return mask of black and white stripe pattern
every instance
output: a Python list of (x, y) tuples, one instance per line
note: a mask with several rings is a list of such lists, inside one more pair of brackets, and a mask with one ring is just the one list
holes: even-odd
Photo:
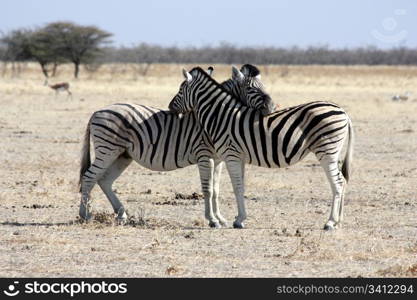
[[(111, 203), (120, 220), (124, 220), (126, 216), (124, 207), (112, 190), (112, 184), (122, 173), (133, 160), (142, 166), (151, 170), (162, 171), (174, 170), (198, 163), (201, 175), (202, 185), (205, 201), (206, 217), (212, 226), (218, 227), (226, 224), (226, 220), (221, 216), (217, 202), (220, 175), (222, 164), (218, 161), (207, 168), (208, 161), (215, 155), (210, 141), (204, 133), (193, 113), (187, 114), (180, 118), (171, 112), (147, 106), (125, 103), (111, 105), (93, 113), (86, 130), (80, 172), (80, 190), (82, 194), (80, 209), (80, 216), (88, 220), (91, 216), (91, 202), (89, 198), (91, 190), (97, 182)], [(258, 88), (246, 86), (233, 80), (227, 88), (241, 89), (246, 88), (251, 94), (253, 104), (259, 102), (256, 98), (269, 99)], [(90, 157), (90, 137), (94, 146), (95, 159), (91, 164)]]
[[(170, 103), (170, 110), (177, 113), (195, 112), (198, 120), (211, 141), (218, 157), (225, 162), (232, 182), (238, 206), (238, 215), (234, 223), (234, 227), (243, 227), (243, 221), (246, 217), (244, 201), (244, 165), (248, 163), (269, 168), (276, 168), (290, 166), (300, 161), (310, 152), (315, 154), (323, 167), (329, 180), (333, 193), (333, 205), (330, 218), (325, 227), (331, 229), (341, 222), (343, 213), (343, 198), (345, 182), (349, 179), (349, 168), (353, 150), (353, 131), (350, 119), (344, 110), (335, 104), (323, 101), (307, 103), (294, 107), (287, 108), (265, 116), (250, 108), (239, 105), (235, 98), (209, 76), (201, 68), (195, 68), (189, 73), (184, 71), (186, 80), (182, 84), (179, 92)], [(338, 163), (345, 140), (349, 143), (341, 173)]]
[[(226, 81), (221, 84), (233, 97), (239, 99), (244, 105), (260, 111), (264, 115), (274, 112), (276, 107), (272, 100), (266, 92), (263, 84), (261, 81), (261, 76), (258, 68), (249, 64), (245, 64), (239, 71), (234, 66), (232, 69), (232, 78)], [(264, 94), (263, 98), (258, 96)], [(248, 86), (253, 88), (251, 89), (247, 89)]]

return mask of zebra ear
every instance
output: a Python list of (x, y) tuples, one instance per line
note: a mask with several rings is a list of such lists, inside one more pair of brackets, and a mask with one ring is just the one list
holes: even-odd
[(182, 70), (184, 78), (189, 82), (192, 80), (192, 76), (189, 72), (184, 69)]
[(245, 77), (243, 73), (238, 69), (234, 66), (232, 66), (232, 79), (238, 81), (238, 82), (242, 82), (244, 81), (244, 77)]
[(256, 79), (261, 80), (261, 74), (259, 74), (255, 76)]
[(212, 75), (212, 74), (214, 70), (215, 69), (211, 66), (209, 66), (207, 70), (207, 72), (211, 77)]

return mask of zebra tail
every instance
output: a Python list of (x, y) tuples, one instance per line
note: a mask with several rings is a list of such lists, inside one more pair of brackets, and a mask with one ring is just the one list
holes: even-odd
[(350, 117), (348, 123), (348, 128), (349, 136), (347, 149), (342, 167), (342, 173), (347, 183), (349, 181), (351, 172), (351, 166), (353, 155), (354, 134), (351, 119), (350, 121)]
[(86, 131), (84, 137), (83, 145), (81, 155), (80, 167), (79, 182), (79, 190), (81, 193), (81, 185), (83, 176), (88, 169), (91, 165), (90, 150), (90, 121), (87, 126)]

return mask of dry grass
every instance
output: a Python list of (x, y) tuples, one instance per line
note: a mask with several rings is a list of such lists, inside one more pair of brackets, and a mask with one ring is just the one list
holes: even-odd
[[(98, 187), (93, 190), (95, 219), (86, 225), (77, 220), (79, 197), (77, 190), (78, 165), (81, 139), (89, 116), (93, 111), (110, 103), (128, 101), (164, 108), (178, 89), (182, 77), (180, 65), (152, 65), (146, 77), (135, 76), (129, 65), (105, 66), (96, 74), (82, 74), (82, 78), (76, 81), (71, 79), (71, 66), (61, 67), (58, 78), (49, 82), (70, 81), (73, 100), (63, 94), (55, 97), (53, 91), (42, 85), (43, 81), (37, 65), (29, 65), (19, 78), (11, 78), (8, 74), (0, 80), (0, 152), (0, 276), (104, 276), (177, 277), (295, 276), (416, 276), (417, 247), (416, 194), (417, 162), (417, 68), (410, 67), (276, 66), (262, 66), (263, 78), (274, 100), (285, 107), (313, 100), (332, 100), (345, 108), (352, 118), (356, 133), (356, 141), (353, 178), (347, 190), (344, 228), (327, 234), (321, 230), (328, 216), (330, 208), (330, 191), (324, 175), (314, 158), (310, 157), (292, 168), (277, 170), (252, 167), (247, 168), (247, 203), (249, 216), (246, 230), (210, 229), (203, 217), (204, 204), (200, 194), (198, 171), (195, 166), (171, 172), (153, 172), (133, 164), (116, 183), (114, 188), (130, 213), (127, 225), (117, 226), (110, 205)], [(231, 221), (237, 213), (228, 175), (224, 174), (221, 190), (221, 206), (223, 214)], [(231, 66), (215, 66), (215, 77), (222, 81), (229, 76)], [(411, 99), (401, 103), (392, 102), (390, 96), (411, 91)]]

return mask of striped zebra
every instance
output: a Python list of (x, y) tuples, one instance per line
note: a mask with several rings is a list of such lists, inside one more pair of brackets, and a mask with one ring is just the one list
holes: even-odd
[[(277, 168), (290, 166), (300, 161), (310, 152), (315, 154), (324, 170), (330, 184), (333, 194), (333, 202), (330, 217), (324, 228), (328, 230), (333, 229), (342, 222), (344, 190), (346, 184), (349, 179), (350, 167), (353, 151), (353, 132), (351, 120), (343, 109), (333, 103), (321, 101), (308, 103), (284, 109), (265, 116), (250, 108), (244, 107), (226, 90), (198, 66), (190, 72), (183, 70), (185, 80), (181, 85), (178, 93), (170, 103), (169, 108), (173, 113), (185, 113), (194, 111), (200, 124), (210, 140), (219, 159), (226, 162), (226, 166), (231, 179), (238, 207), (238, 214), (233, 224), (235, 228), (243, 228), (243, 222), (246, 218), (246, 212), (244, 200), (244, 168), (246, 163), (269, 168)], [(348, 144), (341, 172), (338, 163), (345, 140)]]
[[(205, 215), (211, 227), (227, 226), (226, 220), (221, 215), (218, 204), (219, 183), (222, 166), (220, 161), (206, 169), (207, 158), (215, 156), (212, 146), (197, 121), (194, 114), (187, 114), (180, 118), (171, 112), (147, 106), (123, 103), (108, 106), (93, 113), (86, 129), (81, 161), (80, 176), (80, 190), (81, 194), (80, 217), (87, 220), (91, 218), (91, 208), (90, 193), (95, 184), (99, 185), (112, 205), (119, 221), (123, 222), (127, 218), (124, 207), (112, 189), (112, 184), (134, 160), (142, 166), (151, 170), (160, 171), (169, 171), (198, 163), (205, 202)], [(247, 103), (265, 110), (263, 103), (270, 103), (270, 97), (258, 88), (257, 78), (248, 79), (234, 66), (231, 78), (224, 87), (230, 89), (244, 97), (249, 97)], [(90, 151), (90, 138), (94, 146), (95, 159), (91, 164)]]

